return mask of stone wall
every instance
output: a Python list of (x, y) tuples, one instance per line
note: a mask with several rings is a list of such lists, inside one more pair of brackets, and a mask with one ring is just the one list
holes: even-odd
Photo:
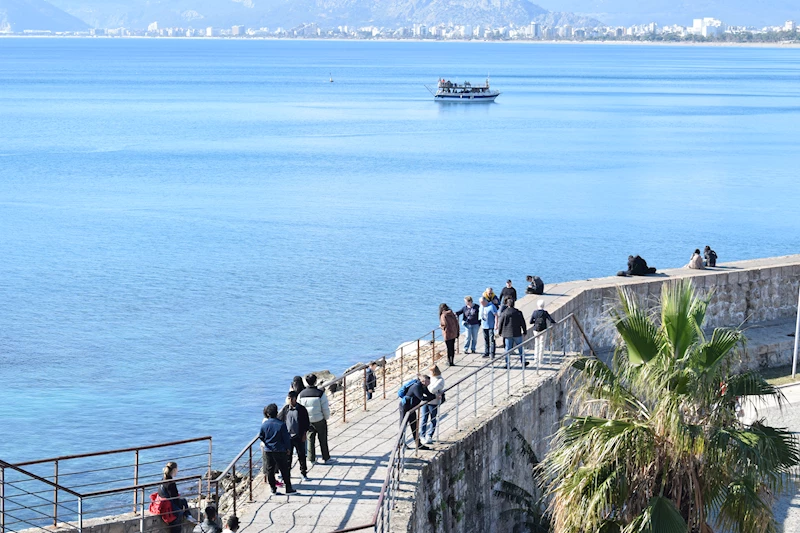
[(549, 437), (557, 427), (566, 410), (566, 386), (558, 377), (549, 377), (512, 403), (500, 408), (484, 422), (466, 433), (457, 443), (438, 453), (420, 471), (416, 499), (411, 516), (408, 531), (446, 533), (487, 533), (515, 531), (515, 521), (500, 515), (503, 508), (492, 489), (500, 479), (508, 480), (528, 489), (533, 490), (529, 463), (521, 452), (521, 444), (516, 429), (527, 442), (532, 444), (535, 454), (540, 458), (546, 454)]
[[(547, 450), (550, 438), (565, 413), (569, 394), (567, 384), (560, 378), (550, 377), (478, 423), (459, 440), (418, 466), (411, 481), (417, 483), (415, 503), (408, 516), (407, 531), (417, 533), (427, 532), (492, 533), (524, 531), (516, 523), (502, 516), (502, 510), (508, 508), (492, 492), (499, 479), (506, 479), (530, 490), (532, 481), (515, 429), (532, 445), (538, 457), (543, 457)], [(625, 285), (644, 301), (657, 303), (664, 283), (670, 279), (689, 277), (702, 294), (715, 291), (707, 313), (708, 327), (755, 325), (749, 334), (753, 339), (742, 352), (742, 368), (776, 366), (790, 362), (793, 340), (781, 333), (795, 316), (800, 278), (800, 256), (728, 264), (715, 270), (693, 271), (682, 269), (667, 271), (667, 275), (641, 278), (609, 278), (559, 284), (553, 289), (548, 306), (556, 321), (574, 312), (596, 350), (613, 347), (615, 334), (607, 319), (607, 310), (616, 304), (618, 285)], [(530, 306), (532, 298), (521, 307)]]

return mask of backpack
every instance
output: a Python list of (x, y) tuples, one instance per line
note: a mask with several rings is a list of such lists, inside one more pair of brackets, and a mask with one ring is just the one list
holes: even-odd
[(531, 294), (542, 295), (544, 292), (544, 284), (541, 278), (537, 276), (533, 276), (531, 282), (527, 288), (525, 293)]
[(170, 499), (162, 498), (158, 491), (150, 495), (151, 502), (149, 508), (149, 512), (153, 515), (157, 515), (161, 517), (164, 522), (168, 524), (175, 521), (177, 517), (173, 513), (173, 508)]
[(534, 312), (534, 329), (537, 333), (543, 331), (547, 329), (547, 324), (546, 313), (541, 309)]
[(408, 399), (406, 395), (408, 391), (414, 384), (419, 381), (416, 379), (412, 379), (401, 386), (401, 387), (398, 391), (398, 396), (404, 405), (408, 403)]

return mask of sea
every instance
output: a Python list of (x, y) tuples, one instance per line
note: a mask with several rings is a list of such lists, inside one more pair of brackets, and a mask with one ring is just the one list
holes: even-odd
[[(511, 279), (521, 291), (527, 275), (539, 275), (546, 283), (611, 275), (624, 268), (628, 254), (640, 254), (656, 268), (683, 266), (696, 248), (712, 245), (722, 262), (800, 252), (800, 48), (558, 44), (262, 40), (2, 38), (0, 50), (0, 460), (16, 461), (213, 435), (215, 465), (225, 465), (257, 431), (265, 403), (282, 401), (293, 375), (326, 369), (335, 373), (384, 354), (436, 327), (438, 304), (462, 305), (462, 298)], [(441, 79), (482, 83), (487, 77), (502, 94), (493, 105), (436, 104), (426, 88)]]

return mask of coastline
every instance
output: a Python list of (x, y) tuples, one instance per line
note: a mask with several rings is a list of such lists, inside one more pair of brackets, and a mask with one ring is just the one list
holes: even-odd
[(480, 43), (493, 44), (542, 45), (572, 45), (576, 46), (591, 45), (632, 46), (677, 47), (722, 47), (745, 48), (772, 48), (781, 49), (800, 48), (800, 42), (705, 42), (683, 41), (645, 41), (589, 40), (576, 41), (558, 40), (463, 40), (414, 39), (406, 39), (387, 38), (381, 39), (314, 38), (262, 37), (264, 36), (242, 37), (214, 36), (170, 37), (133, 35), (129, 36), (41, 35), (0, 34), (0, 39), (93, 39), (114, 40), (125, 39), (144, 40), (148, 39), (177, 41), (192, 40), (247, 41), (302, 41), (317, 42), (332, 41), (336, 42), (407, 43), (451, 43), (476, 44)]

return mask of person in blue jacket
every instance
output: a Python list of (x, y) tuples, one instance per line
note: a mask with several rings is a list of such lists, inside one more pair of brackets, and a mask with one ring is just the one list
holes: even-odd
[(280, 471), (284, 481), (287, 494), (295, 493), (291, 483), (288, 453), (291, 448), (291, 436), (284, 422), (278, 419), (278, 406), (272, 402), (263, 409), (265, 418), (260, 430), (259, 437), (263, 444), (263, 459), (266, 467), (268, 481), (273, 495), (278, 493), (275, 475), (276, 469)]

